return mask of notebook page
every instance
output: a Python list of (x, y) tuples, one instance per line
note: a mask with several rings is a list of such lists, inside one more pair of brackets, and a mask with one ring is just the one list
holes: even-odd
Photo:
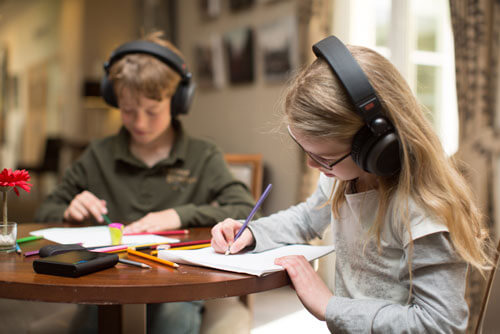
[(267, 273), (283, 270), (283, 267), (273, 264), (276, 258), (288, 255), (302, 255), (309, 261), (323, 256), (333, 251), (335, 246), (289, 245), (259, 253), (248, 252), (240, 254), (226, 255), (216, 252), (210, 247), (194, 250), (162, 250), (158, 252), (158, 257), (181, 264), (189, 264), (203, 266), (212, 268), (261, 276)]

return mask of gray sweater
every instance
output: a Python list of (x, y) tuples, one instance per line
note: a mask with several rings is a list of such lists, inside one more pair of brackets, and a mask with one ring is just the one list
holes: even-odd
[[(364, 193), (346, 194), (346, 201), (340, 209), (340, 219), (333, 219), (330, 204), (325, 205), (332, 191), (332, 180), (321, 174), (317, 190), (304, 202), (272, 215), (252, 222), (249, 226), (255, 238), (257, 252), (287, 244), (304, 243), (316, 237), (321, 237), (328, 225), (332, 224), (336, 249), (335, 290), (326, 310), (326, 322), (330, 331), (336, 333), (460, 333), (465, 331), (468, 318), (468, 309), (464, 297), (467, 265), (457, 256), (449, 239), (446, 226), (429, 216), (413, 202), (409, 202), (409, 215), (412, 237), (414, 242), (412, 260), (412, 294), (408, 303), (410, 285), (408, 261), (409, 255), (409, 233), (399, 219), (388, 213), (381, 234), (381, 249), (379, 253), (375, 239), (366, 233), (375, 219), (379, 193), (375, 189)], [(388, 212), (396, 212), (391, 202)]]

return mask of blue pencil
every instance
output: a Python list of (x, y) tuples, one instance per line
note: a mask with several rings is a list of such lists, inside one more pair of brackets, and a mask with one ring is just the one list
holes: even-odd
[[(234, 238), (234, 242), (238, 239), (245, 229), (261, 205), (262, 203), (269, 193), (272, 187), (272, 184), (269, 184), (255, 205), (251, 212), (242, 226)], [(230, 254), (230, 245), (224, 254), (226, 255)]]
[(15, 250), (17, 254), (22, 254), (21, 248), (20, 247), (18, 243), (16, 242)]

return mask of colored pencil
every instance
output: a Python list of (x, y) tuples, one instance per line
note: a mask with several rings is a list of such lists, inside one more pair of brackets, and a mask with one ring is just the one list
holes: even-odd
[(30, 241), (39, 240), (37, 239), (41, 239), (44, 237), (42, 236), (33, 236), (35, 235), (31, 236), (20, 238), (15, 241), (18, 243), (22, 243)]
[[(182, 247), (170, 248), (170, 250), (189, 250), (205, 248), (209, 247), (212, 245), (209, 243), (205, 243), (203, 244), (187, 246)], [(156, 250), (151, 251), (151, 255), (157, 255), (159, 250), (164, 250), (166, 249), (160, 249)]]
[(144, 263), (121, 258), (118, 260), (121, 264), (122, 263), (126, 264), (143, 268), (151, 269), (152, 268), (151, 266)]
[(173, 262), (161, 259), (129, 248), (127, 249), (127, 253), (133, 255), (145, 258), (146, 259), (153, 261), (170, 266), (174, 268), (178, 268), (179, 266), (178, 264)]
[[(239, 230), (234, 238), (233, 243), (237, 240), (246, 228), (248, 224), (251, 220), (269, 193), (272, 187), (272, 184), (269, 184), (265, 190), (262, 194), (257, 202), (249, 215), (242, 226)], [(225, 253), (225, 255), (229, 255), (230, 253), (230, 248), (231, 246), (229, 245)]]
[(212, 240), (209, 239), (205, 240), (201, 240), (182, 242), (170, 243), (166, 243), (146, 244), (142, 245), (130, 246), (137, 250), (156, 249), (160, 246), (166, 246), (164, 245), (170, 246), (167, 248), (172, 248), (185, 246), (192, 245), (207, 243), (212, 242), (210, 241)]
[(115, 245), (117, 246), (101, 247), (97, 248), (93, 248), (92, 251), (97, 252), (112, 252), (120, 250), (124, 250), (125, 251), (128, 247), (128, 245)]
[(17, 254), (21, 255), (22, 253), (21, 249), (18, 243), (16, 241), (15, 250)]
[[(203, 244), (210, 243), (211, 241), (211, 239), (204, 239), (206, 240), (202, 240), (188, 241), (184, 242), (172, 243), (168, 244), (172, 250), (172, 248), (182, 247), (186, 246)], [(153, 248), (154, 249), (158, 248), (159, 245), (158, 245)]]
[(111, 224), (112, 224), (112, 222), (106, 214), (102, 214), (102, 217), (104, 220), (108, 225)]
[(181, 230), (173, 230), (167, 231), (147, 232), (129, 233), (125, 233), (122, 235), (126, 236), (137, 235), (174, 235), (185, 234), (189, 234), (189, 230), (188, 229), (185, 229)]
[(37, 255), (39, 254), (39, 250), (35, 250), (33, 251), (29, 251), (24, 253), (23, 255), (26, 257)]
[(201, 244), (188, 246), (179, 247), (171, 248), (171, 250), (184, 250), (199, 249), (209, 247), (211, 246), (211, 243), (203, 243), (205, 244)]

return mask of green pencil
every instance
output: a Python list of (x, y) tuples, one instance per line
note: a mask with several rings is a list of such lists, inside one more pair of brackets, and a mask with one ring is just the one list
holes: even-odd
[(16, 241), (18, 244), (21, 243), (27, 242), (35, 240), (41, 239), (44, 237), (42, 236), (27, 236), (29, 237), (25, 237), (17, 239)]
[(112, 223), (112, 222), (106, 214), (102, 214), (102, 217), (108, 225)]

